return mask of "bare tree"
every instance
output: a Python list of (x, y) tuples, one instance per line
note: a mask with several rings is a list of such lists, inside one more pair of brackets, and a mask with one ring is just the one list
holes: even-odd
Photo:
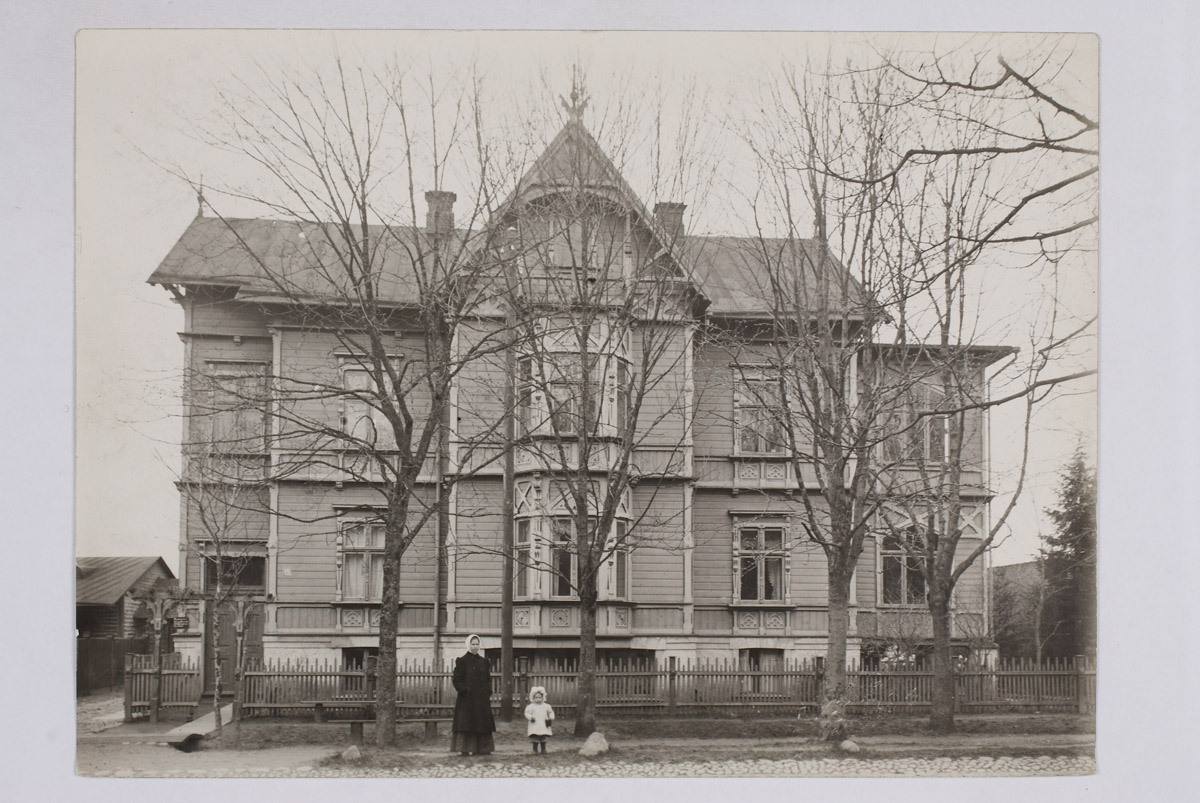
[[(329, 530), (340, 515), (272, 503), (273, 514), (318, 526), (367, 555), (356, 573), (344, 566), (343, 576), (361, 586), (362, 598), (380, 600), (377, 717), (377, 743), (390, 745), (395, 734), (396, 645), (401, 557), (421, 532), (443, 531), (448, 491), (471, 471), (447, 472), (451, 388), (463, 367), (507, 342), (500, 331), (469, 339), (459, 338), (487, 291), (491, 228), (476, 236), (493, 185), (516, 175), (505, 160), (520, 160), (515, 150), (497, 156), (482, 147), (481, 84), (429, 75), (414, 77), (393, 65), (373, 71), (336, 58), (329, 69), (314, 67), (291, 73), (266, 68), (253, 80), (222, 92), (224, 117), (201, 132), (207, 142), (238, 160), (239, 171), (206, 186), (209, 217), (198, 220), (184, 237), (192, 272), (168, 284), (194, 310), (212, 302), (225, 302), (273, 334), (257, 374), (268, 380), (270, 392), (257, 400), (241, 391), (234, 397), (266, 418), (263, 483), (336, 481), (361, 487), (355, 528)], [(442, 187), (447, 175), (469, 176), (471, 196), (456, 225), (455, 194)], [(250, 208), (271, 217), (247, 220), (220, 210)], [(423, 195), (428, 212), (422, 226), (418, 182), (425, 180), (434, 188)], [(462, 465), (472, 465), (470, 444), (458, 443)]]
[(730, 323), (715, 335), (731, 352), (743, 408), (756, 410), (756, 420), (734, 420), (741, 451), (787, 457), (806, 537), (821, 547), (827, 566), (829, 625), (820, 717), (822, 738), (838, 742), (847, 736), (847, 658), (851, 589), (858, 561), (880, 505), (873, 469), (881, 424), (902, 386), (894, 375), (880, 370), (877, 340), (895, 308), (891, 277), (904, 256), (889, 245), (897, 218), (895, 187), (882, 179), (890, 155), (885, 149), (906, 122), (895, 113), (889, 74), (879, 71), (838, 76), (812, 66), (787, 68), (770, 88), (764, 106), (771, 114), (743, 131), (760, 170), (760, 187), (753, 203), (758, 234), (742, 255), (758, 284), (747, 288), (763, 311), (759, 321)]
[[(1095, 369), (1067, 370), (1075, 341), (1090, 334), (1095, 317), (1073, 316), (1058, 301), (1059, 264), (1088, 247), (1094, 221), (1094, 119), (1059, 102), (1037, 83), (1038, 69), (1023, 73), (999, 56), (1001, 76), (990, 82), (980, 79), (982, 58), (969, 63), (970, 78), (958, 83), (948, 77), (950, 60), (936, 61), (937, 77), (919, 84), (933, 96), (919, 95), (916, 111), (933, 116), (928, 125), (915, 127), (917, 145), (903, 150), (892, 171), (911, 198), (898, 236), (913, 258), (903, 276), (901, 340), (908, 348), (893, 350), (891, 370), (914, 379), (903, 409), (911, 450), (879, 476), (890, 504), (904, 514), (883, 516), (883, 530), (913, 555), (924, 574), (926, 601), (932, 618), (934, 687), (931, 728), (940, 734), (953, 731), (953, 608), (957, 585), (1002, 534), (1025, 483), (1034, 410), (1062, 384), (1091, 375)], [(988, 522), (982, 514), (991, 493), (985, 456), (977, 450), (983, 411), (1009, 402), (1022, 406), (1021, 456), (1003, 509)], [(1014, 252), (1022, 256), (1026, 283), (1046, 283), (1040, 311), (1023, 331), (994, 323), (1003, 317), (982, 303), (985, 284), (979, 276), (990, 262), (1012, 261)], [(1045, 205), (1065, 192), (1053, 211), (1082, 214), (1071, 222), (1043, 228), (1029, 221), (1053, 219)], [(1010, 384), (1006, 395), (991, 399), (988, 389), (997, 372), (988, 367), (999, 360)], [(983, 334), (1025, 340), (1026, 349), (995, 349), (981, 342)], [(1046, 120), (1039, 106), (1048, 106), (1071, 121), (1067, 133), (1055, 133), (1057, 121)], [(1064, 179), (1057, 175), (1075, 159), (1085, 162)], [(910, 81), (915, 73), (890, 66)]]
[(565, 127), (493, 218), (506, 235), (498, 250), (504, 269), (503, 309), (515, 337), (508, 375), (515, 418), (515, 460), (521, 472), (514, 484), (515, 505), (504, 515), (516, 517), (515, 568), (518, 594), (528, 594), (530, 584), (549, 583), (539, 591), (548, 598), (579, 598), (580, 647), (576, 735), (589, 735), (596, 727), (597, 611), (601, 600), (629, 600), (630, 563), (639, 548), (682, 550), (683, 505), (656, 502), (669, 488), (679, 492), (687, 475), (686, 447), (691, 436), (690, 354), (700, 296), (680, 257), (683, 205), (670, 203), (651, 216), (581, 121), (586, 99), (573, 92)]
[[(830, 628), (821, 722), (824, 737), (839, 740), (845, 732), (845, 655), (850, 580), (868, 534), (912, 556), (913, 593), (901, 588), (896, 604), (927, 604), (932, 618), (936, 682), (933, 728), (952, 728), (951, 612), (956, 584), (996, 540), (1018, 498), (1026, 474), (1022, 458), (1002, 514), (990, 521), (971, 520), (988, 498), (985, 458), (979, 453), (983, 411), (1005, 402), (1025, 402), (1024, 442), (1027, 454), (1033, 407), (1060, 384), (1089, 375), (1093, 370), (1060, 370), (1075, 341), (1089, 335), (1094, 318), (1069, 318), (1056, 304), (1060, 263), (1088, 250), (1094, 207), (1094, 122), (1037, 87), (1038, 70), (1021, 73), (1001, 58), (1003, 76), (982, 80), (982, 59), (965, 61), (969, 81), (947, 77), (961, 57), (937, 59), (932, 77), (886, 54), (871, 64), (784, 70), (768, 98), (769, 120), (746, 131), (764, 178), (755, 216), (781, 236), (762, 235), (755, 260), (767, 268), (764, 292), (771, 322), (738, 345), (752, 362), (744, 341), (755, 339), (761, 365), (741, 377), (768, 413), (766, 440), (791, 459), (801, 493), (808, 537), (823, 547), (828, 561)], [(999, 326), (1012, 312), (988, 307), (982, 266), (992, 262), (1027, 267), (1029, 285), (1043, 284), (1042, 313), (1027, 332)], [(1007, 357), (1006, 396), (988, 398), (988, 366)], [(1009, 349), (985, 344), (999, 334), (1029, 340), (1028, 357), (1018, 363)], [(1069, 130), (1060, 132), (1039, 106), (1068, 117)], [(1041, 228), (1049, 211), (1078, 216)], [(805, 214), (812, 214), (811, 240), (802, 238)]]

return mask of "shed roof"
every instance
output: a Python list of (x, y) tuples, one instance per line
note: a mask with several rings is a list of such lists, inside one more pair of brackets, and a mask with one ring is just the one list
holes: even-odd
[(116, 603), (143, 575), (157, 564), (161, 564), (168, 577), (175, 577), (161, 557), (78, 557), (76, 563), (76, 605), (111, 605)]

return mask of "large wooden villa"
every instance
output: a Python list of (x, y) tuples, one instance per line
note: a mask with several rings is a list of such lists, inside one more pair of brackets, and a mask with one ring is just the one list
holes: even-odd
[[(409, 281), (427, 241), (451, 242), (460, 259), (477, 259), (482, 247), (510, 255), (508, 266), (533, 288), (644, 281), (640, 266), (650, 265), (669, 288), (626, 332), (601, 322), (589, 342), (601, 356), (590, 425), (598, 455), (634, 437), (634, 478), (613, 518), (614, 549), (600, 570), (597, 645), (601, 657), (628, 659), (731, 659), (757, 669), (824, 654), (827, 638), (826, 558), (801, 522), (805, 496), (819, 506), (819, 489), (773, 434), (759, 382), (770, 381), (769, 339), (773, 317), (765, 276), (768, 262), (789, 258), (841, 272), (836, 259), (812, 259), (813, 241), (689, 234), (680, 203), (659, 203), (649, 212), (575, 114), (491, 218), (456, 227), (454, 193), (429, 192), (427, 226), (380, 227), (375, 236), (397, 243), (379, 260), (390, 350), (398, 362), (423, 353), (422, 331)], [(329, 229), (313, 221), (228, 218), (198, 214), (148, 281), (170, 290), (184, 312), (184, 463), (236, 466), (246, 481), (220, 499), (202, 499), (203, 483), (186, 468), (180, 486), (180, 586), (211, 592), (219, 578), (252, 600), (244, 642), (249, 656), (334, 660), (353, 667), (378, 648), (385, 503), (377, 471), (336, 433), (386, 451), (389, 423), (369, 400), (370, 372), (329, 317), (312, 312), (322, 301), (313, 260), (339, 258)], [(455, 332), (455, 352), (478, 354), (455, 375), (440, 436), (432, 440), (410, 515), (431, 514), (401, 559), (398, 647), (402, 659), (444, 659), (458, 654), (466, 634), (479, 633), (489, 651), (500, 647), (504, 514), (512, 510), (514, 651), (518, 659), (572, 657), (579, 648), (580, 613), (559, 474), (572, 461), (580, 427), (564, 414), (570, 382), (554, 382), (576, 345), (571, 332), (547, 324), (538, 347), (472, 348), (512, 321), (498, 297), (480, 293), (477, 310)], [(881, 535), (868, 536), (852, 585), (849, 641), (851, 657), (901, 635), (912, 645), (930, 638), (921, 573), (913, 558)], [(977, 562), (959, 584), (954, 603), (955, 637), (962, 644), (987, 649), (985, 561)], [(975, 489), (970, 527), (983, 533), (988, 521), (986, 413), (972, 412), (962, 445), (968, 485)], [(202, 658), (209, 619), (197, 599), (184, 630), (177, 619), (173, 645), (187, 656)], [(927, 459), (946, 446), (933, 415), (912, 429), (905, 442)], [(634, 408), (629, 397), (652, 331), (659, 346), (653, 377)], [(858, 284), (839, 275), (832, 305), (844, 311), (861, 302)], [(546, 322), (571, 321), (571, 315), (548, 298), (542, 300)], [(593, 457), (588, 463), (598, 489), (609, 481), (609, 463)], [(234, 617), (224, 617), (218, 650), (231, 649)], [(516, 421), (513, 441), (504, 438), (506, 409)], [(211, 507), (227, 505), (217, 526)], [(296, 281), (285, 292), (278, 276)]]

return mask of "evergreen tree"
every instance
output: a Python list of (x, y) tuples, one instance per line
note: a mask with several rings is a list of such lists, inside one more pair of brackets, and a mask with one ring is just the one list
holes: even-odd
[(1045, 563), (1045, 576), (1049, 599), (1044, 614), (1046, 620), (1042, 625), (1057, 625), (1044, 653), (1047, 657), (1060, 657), (1080, 654), (1094, 656), (1096, 648), (1096, 516), (1097, 481), (1095, 472), (1088, 466), (1082, 447), (1078, 447), (1061, 475), (1058, 507), (1045, 510), (1055, 524), (1055, 534), (1045, 538), (1043, 552)]

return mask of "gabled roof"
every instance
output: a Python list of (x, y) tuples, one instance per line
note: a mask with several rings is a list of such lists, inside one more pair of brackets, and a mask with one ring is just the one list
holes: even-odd
[[(817, 266), (824, 265), (829, 274), (830, 297), (827, 303), (835, 309), (861, 310), (866, 305), (866, 296), (860, 285), (831, 253), (825, 252), (823, 261), (817, 241), (808, 239), (718, 236), (687, 236), (682, 249), (686, 260), (692, 264), (696, 278), (712, 302), (711, 313), (717, 315), (761, 315), (770, 311), (774, 306), (770, 272), (785, 270), (794, 265), (803, 271), (803, 287), (815, 294), (819, 285)], [(847, 291), (844, 298), (839, 291), (844, 285)]]
[(160, 564), (167, 577), (175, 578), (161, 557), (78, 557), (77, 561), (76, 582), (76, 605), (112, 605), (122, 598), (126, 592), (154, 566)]
[[(601, 147), (578, 119), (571, 116), (497, 211), (492, 221), (499, 221), (515, 206), (543, 194), (569, 189), (596, 192), (633, 211), (671, 252), (683, 275), (710, 303), (713, 314), (754, 316), (769, 313), (772, 306), (768, 270), (794, 264), (801, 266), (807, 287), (817, 287), (816, 265), (823, 264), (833, 273), (831, 287), (847, 286), (847, 298), (829, 298), (829, 304), (837, 308), (861, 309), (866, 295), (835, 257), (827, 252), (823, 261), (814, 240), (721, 236), (685, 236), (672, 243)], [(238, 297), (266, 300), (309, 294), (313, 297), (329, 296), (329, 275), (340, 275), (334, 243), (320, 224), (281, 220), (196, 217), (148, 281), (153, 284), (205, 285), (238, 288)], [(398, 304), (418, 301), (412, 255), (422, 246), (423, 238), (415, 228), (372, 226), (369, 232), (383, 247), (381, 301)], [(473, 233), (460, 229), (453, 234), (463, 244)], [(270, 277), (284, 277), (288, 286), (285, 292)]]
[[(185, 284), (240, 288), (242, 295), (260, 295), (289, 297), (328, 296), (331, 277), (339, 280), (346, 275), (339, 265), (338, 238), (329, 236), (326, 225), (290, 220), (205, 217), (197, 216), (148, 280), (152, 285)], [(401, 303), (416, 299), (413, 254), (423, 245), (413, 227), (375, 225), (369, 227), (369, 233), (376, 245), (381, 277), (380, 293), (383, 301)]]

